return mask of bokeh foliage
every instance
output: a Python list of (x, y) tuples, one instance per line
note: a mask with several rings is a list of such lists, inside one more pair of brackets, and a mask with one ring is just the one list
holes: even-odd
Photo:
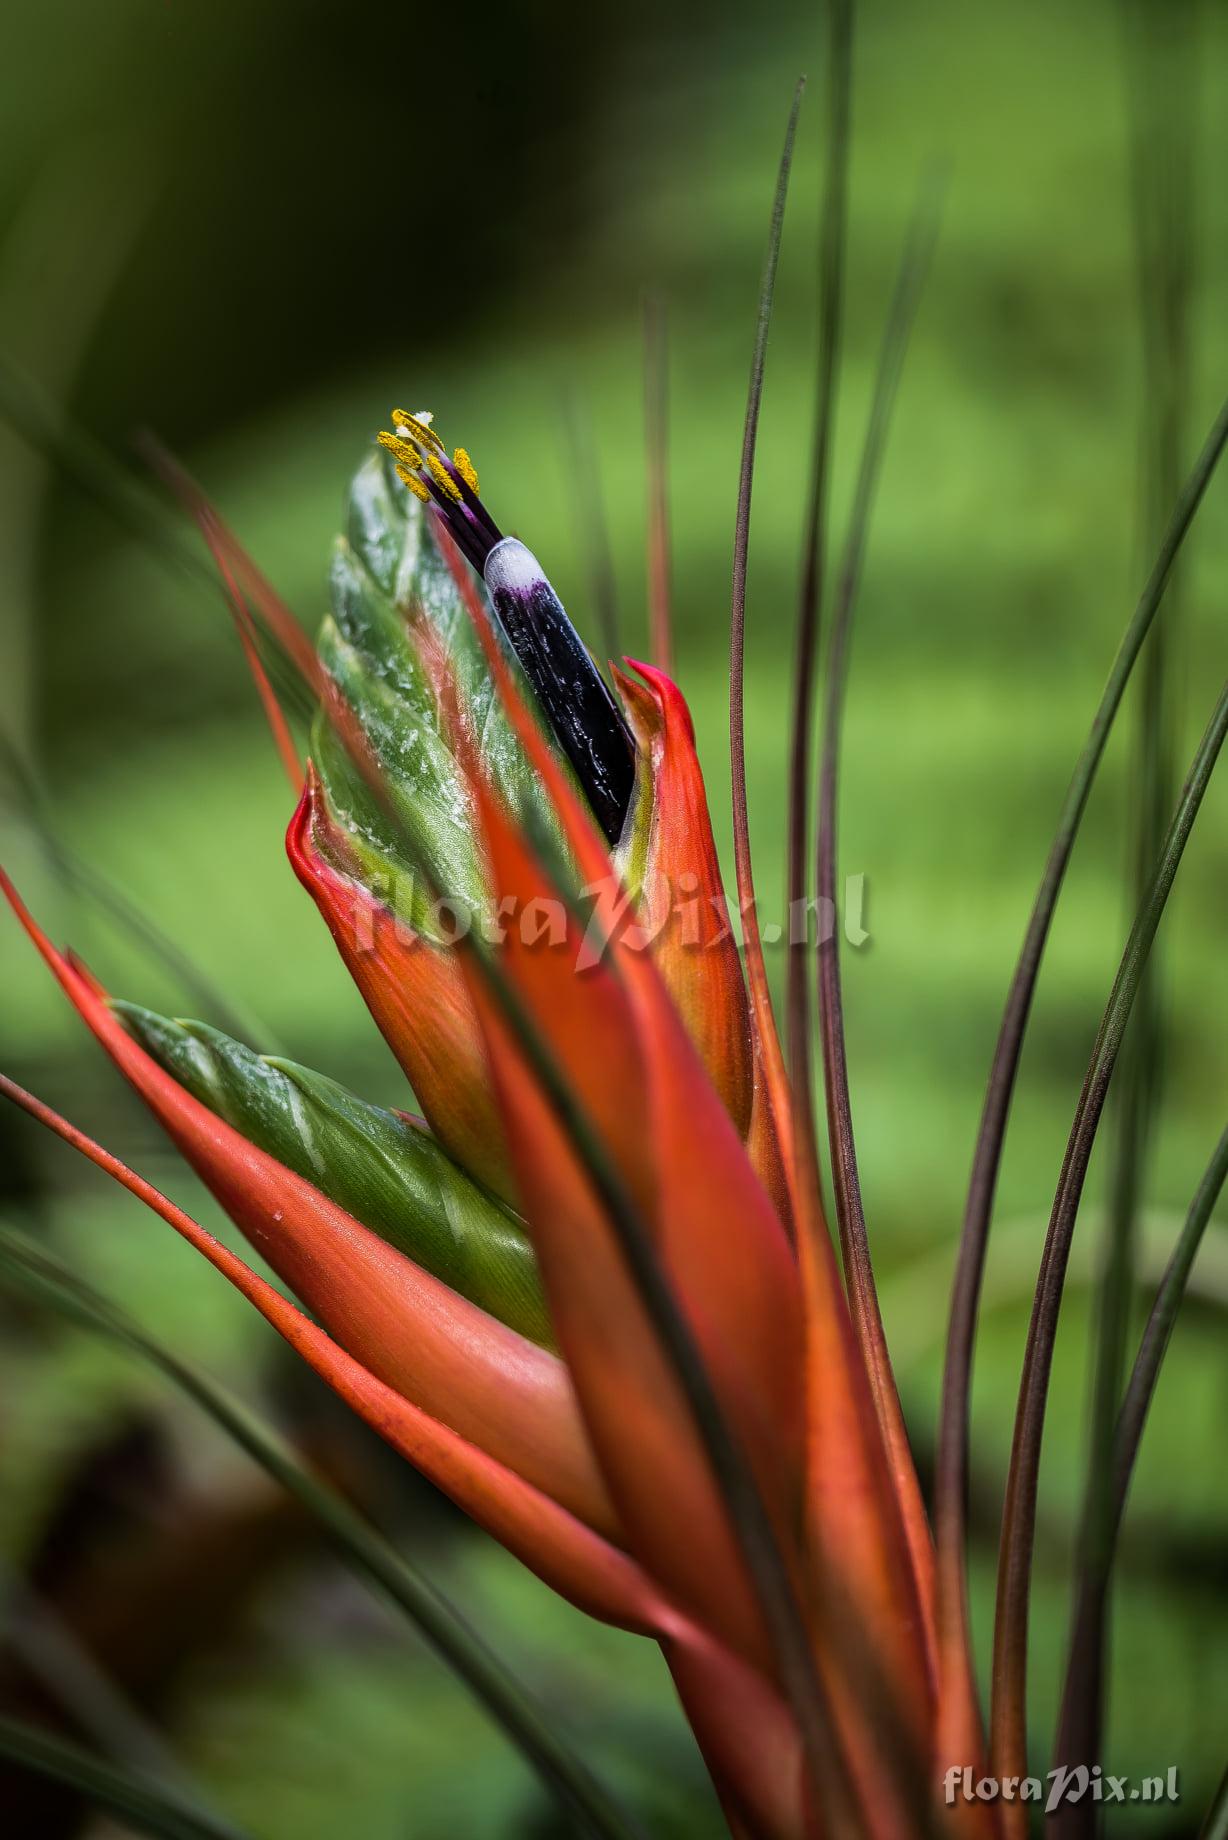
[[(180, 451), (308, 625), (319, 620), (345, 483), (392, 401), (425, 402), (474, 455), (494, 514), (534, 544), (588, 635), (595, 636), (570, 421), (589, 421), (600, 460), (628, 650), (645, 644), (640, 299), (646, 286), (668, 297), (678, 672), (694, 708), (721, 837), (727, 839), (724, 646), (740, 411), (772, 167), (793, 75), (817, 62), (820, 32), (806, 7), (620, 6), (577, 16), (561, 6), (348, 12), (329, 0), (222, 5), (20, 0), (0, 78), (0, 341), (118, 454), (148, 425)], [(850, 283), (837, 495), (846, 504), (891, 275), (920, 178), (937, 161), (946, 187), (942, 239), (905, 375), (865, 580), (847, 726), (842, 862), (866, 878), (869, 945), (845, 955), (850, 1057), (866, 1199), (909, 1414), (923, 1451), (934, 1409), (949, 1258), (999, 1004), (1062, 791), (1145, 564), (1139, 471), (1140, 359), (1119, 19), (1109, 0), (1009, 8), (901, 0), (864, 9), (857, 57)], [(128, 891), (246, 1015), (253, 1045), (318, 1067), (380, 1103), (404, 1103), (396, 1073), (280, 852), (288, 798), (218, 602), (139, 548), (0, 432), (0, 708), (47, 783), (61, 836)], [(273, 1607), (273, 1638), (245, 1679), (205, 1665), (184, 1702), (185, 1743), (221, 1802), (260, 1831), (400, 1833), (417, 1796), (423, 1831), (513, 1832), (532, 1795), (435, 1667)], [(1228, 1247), (1214, 1225), (1148, 1432), (1129, 1524), (1115, 1627), (1111, 1767), (1141, 1775), (1178, 1763), (1189, 1800), (1170, 1825), (1182, 1833), (1219, 1774), (1228, 1686), (1223, 1338)], [(1067, 1124), (1125, 928), (1126, 735), (1096, 795), (1048, 956), (1004, 1173), (975, 1399), (979, 1609), (984, 1610), (1027, 1302)], [(819, 132), (816, 82), (789, 210), (754, 507), (747, 718), (757, 868), (768, 918), (782, 881), (783, 729), (808, 432)], [(1161, 939), (1170, 1067), (1146, 1207), (1146, 1245), (1164, 1249), (1223, 1120), (1228, 790), (1213, 785)], [(269, 1338), (168, 1235), (5, 1117), (13, 1211), (37, 1192), (47, 1228), (97, 1279), (239, 1382), (265, 1373)], [(630, 1766), (646, 1728), (684, 1787), (693, 1778), (658, 1670), (620, 1639), (589, 1631), (472, 1539), (449, 1530), (439, 1560), (540, 1683)], [(78, 1341), (13, 1337), (4, 1352), (3, 1543), (15, 1558), (74, 1439), (148, 1382)], [(215, 1216), (77, 1031), (6, 919), (3, 1048), (6, 1066), (211, 1220)], [(1228, 21), (1205, 5), (1197, 78), (1190, 456), (1228, 378)], [(1086, 1297), (1078, 1280), (1064, 1320), (1047, 1445), (1036, 1609), (1035, 1732), (1051, 1730), (1065, 1621), (1070, 1535), (1086, 1438)], [(1228, 483), (1214, 485), (1183, 568), (1178, 755), (1187, 758), (1222, 670)], [(15, 811), (4, 848), (41, 909), (122, 996), (184, 1014), (183, 988), (56, 879)], [(1094, 1182), (1076, 1243), (1076, 1275), (1090, 1271), (1101, 1194)]]

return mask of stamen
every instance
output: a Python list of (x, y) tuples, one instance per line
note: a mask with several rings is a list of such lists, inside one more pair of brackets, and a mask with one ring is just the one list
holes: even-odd
[(450, 460), (426, 410), (414, 414), (395, 408), (390, 415), (396, 433), (380, 431), (377, 442), (392, 456), (398, 476), (415, 496), (430, 506), (465, 559), (483, 576), (501, 627), (523, 667), (556, 738), (580, 780), (597, 820), (611, 845), (619, 840), (629, 806), (635, 771), (635, 748), (624, 718), (535, 557), (517, 540), (504, 538), (479, 497), (478, 474), (466, 449), (456, 447)]
[[(395, 408), (390, 415), (397, 432), (381, 431), (377, 436), (378, 443), (393, 456), (398, 475), (423, 502), (432, 502), (451, 520), (456, 515), (451, 508), (456, 507), (467, 525), (484, 526), (492, 544), (500, 535), (478, 500), (478, 476), (467, 451), (459, 447), (449, 461), (445, 447), (431, 425), (433, 418), (430, 411), (409, 412)], [(482, 537), (482, 556), (488, 546)], [(461, 531), (454, 529), (453, 534), (460, 538)]]
[(410, 442), (382, 430), (377, 436), (378, 443), (391, 453), (395, 459), (408, 467), (415, 468), (420, 464), (419, 450)]
[(478, 476), (467, 450), (458, 447), (453, 452), (453, 464), (472, 493), (477, 496), (479, 492)]
[(394, 426), (403, 430), (409, 435), (410, 440), (428, 449), (432, 448), (439, 453), (445, 452), (443, 444), (432, 428), (433, 414), (429, 411), (422, 411), (412, 414), (402, 409), (393, 409), (391, 416)]
[(426, 504), (431, 504), (431, 495), (428, 489), (417, 474), (398, 461), (395, 469), (400, 478), (413, 494)]
[(424, 453), (423, 458), (438, 488), (457, 504), (462, 503), (462, 492), (449, 471), (445, 459), (441, 459), (438, 453), (431, 448)]

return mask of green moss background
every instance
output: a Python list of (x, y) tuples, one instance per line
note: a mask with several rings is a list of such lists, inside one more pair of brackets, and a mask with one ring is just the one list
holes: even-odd
[[(821, 26), (805, 6), (560, 7), (346, 10), (332, 3), (16, 0), (0, 80), (0, 345), (118, 457), (150, 426), (184, 457), (308, 626), (325, 607), (327, 553), (348, 477), (392, 402), (430, 405), (445, 436), (470, 448), (495, 516), (531, 541), (587, 635), (596, 638), (567, 416), (579, 404), (599, 454), (627, 650), (645, 646), (641, 296), (668, 300), (678, 674), (694, 710), (719, 833), (727, 844), (726, 653), (731, 534), (746, 371), (774, 165), (795, 74), (810, 72), (768, 372), (753, 522), (747, 726), (757, 868), (765, 910), (781, 899), (785, 733), (813, 359), (814, 259), (823, 86)], [(922, 176), (942, 172), (943, 225), (891, 436), (859, 616), (846, 731), (842, 867), (867, 879), (870, 944), (845, 956), (850, 1066), (868, 1214), (909, 1417), (924, 1459), (931, 1441), (951, 1251), (997, 1016), (1063, 790), (1147, 561), (1139, 482), (1141, 368), (1120, 19), (1111, 5), (900, 0), (862, 8), (857, 58), (848, 309), (838, 432), (837, 508), (847, 505), (893, 271)], [(251, 1035), (384, 1101), (402, 1101), (399, 1077), (281, 854), (288, 795), (218, 601), (139, 545), (0, 430), (0, 712), (45, 782), (58, 835), (125, 890), (247, 1017)], [(538, 1791), (441, 1670), (315, 1567), (268, 1583), (245, 1648), (200, 1657), (176, 1699), (173, 1739), (218, 1802), (260, 1836), (538, 1835), (554, 1831)], [(1137, 1776), (1180, 1765), (1182, 1806), (1122, 1817), (1114, 1832), (1190, 1834), (1223, 1768), (1228, 1651), (1225, 1309), (1228, 1249), (1222, 1218), (1212, 1228), (1148, 1431), (1123, 1554), (1115, 1627), (1110, 1766)], [(996, 1521), (1030, 1288), (1070, 1115), (1123, 941), (1131, 711), (1105, 765), (1049, 950), (1003, 1174), (975, 1396), (978, 1628), (987, 1637)], [(714, 1832), (716, 1818), (654, 1657), (564, 1611), (476, 1537), (408, 1501), (397, 1526), (665, 1834)], [(42, 1226), (93, 1278), (253, 1396), (269, 1389), (271, 1338), (166, 1231), (18, 1119), (2, 1117), (9, 1211)], [(1169, 1068), (1146, 1205), (1146, 1271), (1156, 1270), (1224, 1119), (1228, 784), (1212, 786), (1161, 937)], [(14, 1324), (1, 1350), (0, 1535), (17, 1563), (74, 1447), (153, 1383), (77, 1337)], [(1, 920), (3, 1065), (210, 1219), (215, 1215), (82, 1036), (7, 917)], [(1103, 1157), (1080, 1222), (1046, 1446), (1034, 1621), (1033, 1734), (1043, 1765), (1061, 1673), (1071, 1536), (1087, 1433), (1086, 1350)], [(1228, 20), (1205, 4), (1190, 110), (1195, 178), (1189, 460), (1228, 385)], [(183, 1013), (183, 988), (52, 873), (15, 795), (4, 817), (4, 856), (40, 913), (122, 995)], [(1223, 674), (1228, 484), (1214, 483), (1185, 562), (1174, 656), (1180, 759), (1188, 759)], [(186, 1416), (176, 1435), (225, 1464)]]

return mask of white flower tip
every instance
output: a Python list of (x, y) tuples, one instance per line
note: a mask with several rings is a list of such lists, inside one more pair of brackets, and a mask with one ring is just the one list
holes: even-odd
[(528, 548), (515, 537), (506, 537), (492, 547), (484, 566), (484, 579), (492, 594), (502, 589), (513, 592), (524, 592), (542, 583), (545, 578), (540, 563)]

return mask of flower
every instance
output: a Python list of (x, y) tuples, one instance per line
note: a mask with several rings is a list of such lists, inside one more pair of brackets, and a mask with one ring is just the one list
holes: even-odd
[[(174, 1206), (93, 1146), (90, 1152), (202, 1250), (363, 1417), (541, 1577), (586, 1611), (659, 1640), (735, 1829), (766, 1838), (810, 1835), (822, 1796), (867, 1835), (920, 1831), (933, 1759), (936, 1681), (930, 1571), (918, 1563), (828, 1238), (803, 1237), (727, 908), (691, 721), (681, 691), (659, 668), (624, 663), (608, 687), (535, 559), (492, 523), (465, 451), (448, 456), (426, 416), (400, 413), (356, 476), (311, 676), (321, 699), (287, 851), (412, 1089), (423, 1116), (381, 1110), (311, 1070), (259, 1054), (203, 1023), (174, 1021), (116, 1000), (47, 939), (6, 880), (10, 900), (78, 1013), (222, 1205), (308, 1313), (304, 1315)], [(798, 1687), (763, 1578), (678, 1350), (691, 1351), (783, 1589), (813, 1678)], [(678, 1313), (672, 1337), (653, 1305), (654, 1274)], [(819, 1783), (814, 1711), (835, 1785)]]
[(479, 498), (477, 474), (465, 450), (457, 448), (451, 460), (432, 426), (431, 412), (392, 411), (395, 433), (381, 432), (378, 442), (392, 455), (399, 478), (422, 502), (433, 505), (458, 548), (481, 574), (502, 627), (535, 692), (556, 739), (580, 779), (592, 811), (611, 845), (618, 843), (629, 805), (634, 775), (634, 750), (627, 724), (536, 558), (517, 538), (503, 537)]

